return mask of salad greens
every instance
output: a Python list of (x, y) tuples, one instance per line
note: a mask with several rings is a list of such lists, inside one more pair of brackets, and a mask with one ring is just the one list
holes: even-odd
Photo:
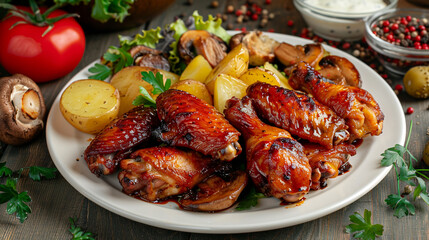
[[(128, 11), (135, 0), (94, 0), (94, 5), (92, 9), (91, 17), (101, 22), (105, 22), (110, 19), (115, 19), (115, 21), (123, 22), (124, 18), (129, 15)], [(67, 5), (65, 4), (74, 5), (83, 4), (88, 5), (92, 0), (54, 0), (54, 3), (62, 5)]]
[(177, 74), (181, 74), (186, 66), (184, 62), (179, 58), (177, 50), (177, 44), (182, 34), (188, 30), (192, 29), (201, 30), (205, 30), (216, 35), (228, 43), (231, 37), (221, 25), (222, 21), (221, 19), (215, 19), (213, 16), (209, 15), (208, 20), (204, 21), (202, 16), (201, 17), (196, 10), (190, 18), (186, 21), (179, 19), (168, 25), (163, 29), (159, 28), (148, 30), (143, 30), (141, 34), (137, 34), (133, 37), (125, 36), (119, 36), (120, 47), (111, 46), (103, 56), (101, 64), (97, 63), (88, 70), (93, 74), (89, 77), (93, 79), (104, 80), (125, 67), (131, 66), (133, 63), (133, 59), (128, 51), (133, 47), (139, 45), (144, 45), (148, 47), (157, 49), (169, 53), (168, 61), (169, 61), (172, 71)]

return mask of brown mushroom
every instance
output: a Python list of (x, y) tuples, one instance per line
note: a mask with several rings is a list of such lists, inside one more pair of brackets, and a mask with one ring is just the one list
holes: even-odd
[(21, 74), (16, 74), (12, 76), (0, 78), (0, 141), (1, 141), (7, 144), (18, 145), (28, 142), (43, 130), (44, 124), (43, 120), (45, 116), (46, 109), (43, 97), (39, 88), (35, 82), (29, 78)]
[(138, 66), (147, 67), (151, 67), (164, 70), (166, 71), (170, 71), (170, 65), (167, 58), (166, 54), (165, 54), (161, 51), (147, 47), (142, 45), (138, 45), (130, 49), (130, 54), (134, 60), (134, 65)]
[(266, 35), (264, 35), (259, 31), (252, 31), (247, 33), (239, 33), (233, 36), (230, 41), (230, 48), (232, 49), (236, 46), (241, 43), (248, 49), (249, 53), (249, 64), (255, 66), (260, 66), (267, 62), (272, 62), (275, 60), (274, 49), (280, 44), (275, 40)]
[(317, 64), (324, 55), (325, 51), (321, 44), (312, 44), (300, 45), (294, 46), (284, 42), (275, 48), (274, 53), (277, 58), (282, 64), (286, 66), (285, 73), (289, 75), (292, 66), (298, 62), (303, 61), (309, 64), (313, 67)]
[(325, 57), (320, 60), (319, 65), (321, 69), (317, 71), (322, 74), (323, 78), (324, 77), (331, 80), (337, 84), (346, 86), (350, 86), (361, 87), (361, 82), (360, 75), (358, 71), (352, 63), (347, 59), (342, 57), (330, 55)]
[(223, 210), (228, 208), (232, 206), (237, 200), (239, 196), (247, 184), (248, 179), (247, 174), (243, 171), (238, 170), (230, 174), (230, 179), (226, 180), (216, 175), (212, 175), (197, 186), (197, 191), (187, 194), (180, 202), (183, 208), (190, 210), (199, 211), (208, 211), (210, 212)]
[(227, 46), (223, 40), (216, 36), (204, 30), (189, 30), (182, 34), (179, 40), (178, 47), (178, 51), (181, 58), (188, 64), (195, 56), (194, 49), (198, 55), (202, 55), (209, 63), (213, 68), (226, 56)]

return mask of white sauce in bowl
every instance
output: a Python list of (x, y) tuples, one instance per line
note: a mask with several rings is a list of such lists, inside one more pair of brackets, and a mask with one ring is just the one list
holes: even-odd
[(370, 12), (382, 9), (388, 5), (382, 0), (304, 0), (309, 5), (322, 9), (333, 11), (348, 13), (357, 13)]

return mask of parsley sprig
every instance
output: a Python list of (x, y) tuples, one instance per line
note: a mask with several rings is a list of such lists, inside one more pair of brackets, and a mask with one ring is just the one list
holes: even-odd
[(372, 225), (371, 218), (371, 211), (365, 209), (363, 218), (358, 212), (356, 212), (352, 215), (348, 217), (352, 223), (346, 226), (346, 232), (349, 233), (353, 234), (353, 237), (358, 239), (369, 240), (374, 240), (376, 236), (380, 236), (383, 234), (384, 228), (383, 230), (383, 225), (377, 224)]
[(10, 168), (6, 167), (6, 162), (2, 162), (0, 165), (0, 179), (6, 178), (5, 183), (0, 185), (0, 204), (7, 203), (6, 213), (11, 214), (15, 214), (22, 224), (27, 218), (29, 213), (31, 213), (31, 208), (27, 204), (32, 201), (27, 191), (19, 192), (17, 189), (17, 184), (24, 170), (28, 170), (28, 175), (32, 180), (37, 181), (41, 181), (42, 177), (48, 179), (52, 179), (56, 177), (57, 168), (49, 168), (34, 166), (22, 168), (17, 171), (12, 171)]
[[(148, 72), (141, 72), (142, 78), (143, 80), (147, 82), (153, 86), (152, 94), (154, 95), (159, 94), (166, 91), (170, 88), (171, 84), (171, 80), (170, 79), (166, 79), (165, 83), (164, 80), (163, 75), (159, 72), (156, 73), (156, 75), (151, 71)], [(140, 86), (139, 88), (142, 95), (138, 95), (134, 100), (132, 104), (136, 106), (143, 105), (146, 107), (151, 107), (156, 108), (156, 102), (146, 89), (144, 87)]]
[[(395, 146), (388, 149), (382, 154), (383, 158), (381, 161), (382, 166), (393, 166), (395, 171), (397, 183), (397, 194), (390, 194), (385, 201), (395, 212), (394, 214), (397, 218), (401, 218), (410, 214), (415, 215), (415, 205), (401, 194), (400, 187), (401, 182), (415, 187), (413, 193), (413, 200), (420, 198), (429, 205), (429, 197), (424, 179), (429, 179), (429, 178), (421, 172), (429, 171), (429, 169), (415, 169), (413, 166), (413, 160), (417, 162), (417, 159), (411, 154), (407, 148), (408, 146), (412, 130), (412, 123), (411, 121), (409, 133), (405, 146), (397, 144)], [(409, 160), (406, 161), (407, 155)]]
[(256, 206), (258, 203), (258, 199), (267, 197), (262, 193), (258, 192), (257, 192), (254, 186), (252, 186), (249, 190), (249, 191), (239, 203), (237, 207), (235, 209), (239, 211), (246, 210)]
[(70, 232), (73, 236), (72, 240), (95, 240), (94, 235), (94, 234), (90, 232), (86, 232), (79, 227), (78, 228), (75, 224), (76, 219), (72, 218), (69, 218), (70, 226), (69, 232)]

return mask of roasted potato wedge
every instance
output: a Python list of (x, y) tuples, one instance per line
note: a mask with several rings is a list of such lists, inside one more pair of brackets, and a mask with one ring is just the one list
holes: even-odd
[[(143, 87), (152, 95), (153, 87), (148, 83), (142, 79), (141, 72), (147, 72), (151, 71), (155, 74), (159, 71), (164, 77), (164, 81), (169, 78), (173, 84), (178, 81), (179, 77), (175, 74), (170, 72), (158, 69), (148, 67), (134, 66), (130, 67), (124, 68), (117, 73), (113, 76), (110, 82), (113, 86), (119, 90), (121, 101), (121, 105), (119, 110), (119, 114), (122, 114), (130, 110), (135, 107), (132, 103), (135, 98), (140, 94), (139, 90), (139, 86)], [(152, 96), (155, 100), (157, 96)]]
[(120, 104), (120, 100), (119, 91), (110, 84), (102, 81), (86, 79), (77, 81), (68, 86), (62, 94), (60, 101), (60, 110), (66, 120), (72, 125), (79, 130), (86, 133), (95, 134), (100, 131), (118, 115)]
[(191, 79), (199, 81), (203, 83), (205, 82), (205, 80), (209, 74), (212, 70), (211, 66), (208, 62), (202, 55), (199, 55), (193, 59), (187, 66), (183, 72), (180, 77), (180, 80)]
[(209, 92), (205, 84), (199, 81), (191, 79), (186, 79), (188, 80), (181, 80), (177, 82), (170, 87), (172, 89), (176, 89), (185, 91), (203, 100), (208, 103), (208, 104), (213, 105), (213, 98), (211, 94)]
[(242, 81), (230, 75), (221, 74), (215, 79), (214, 94), (214, 106), (219, 112), (223, 113), (225, 107), (226, 101), (234, 97), (241, 98), (245, 96), (248, 85)]
[(225, 74), (233, 76), (231, 77), (239, 78), (243, 73), (247, 71), (249, 63), (249, 53), (246, 47), (243, 46), (243, 44), (239, 44), (239, 45), (230, 51), (227, 55), (210, 73), (207, 77), (205, 82), (210, 93), (214, 95), (215, 81), (220, 74)]
[(282, 82), (280, 80), (275, 74), (268, 70), (260, 68), (252, 68), (245, 72), (239, 79), (246, 83), (248, 85), (250, 85), (256, 82), (263, 82), (268, 83), (272, 85), (278, 86), (285, 87), (285, 84)]
[(278, 77), (279, 80), (283, 83), (285, 88), (293, 90), (291, 86), (289, 84), (287, 77), (284, 75), (270, 63), (268, 62), (266, 62), (263, 67), (264, 69), (268, 70)]

